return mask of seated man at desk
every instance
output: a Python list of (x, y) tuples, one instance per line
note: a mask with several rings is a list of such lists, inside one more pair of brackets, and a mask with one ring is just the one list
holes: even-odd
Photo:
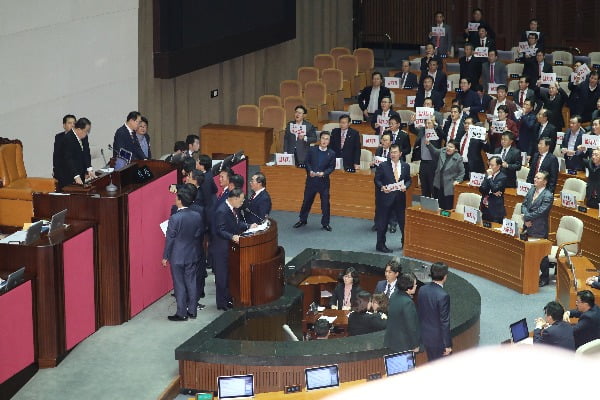
[(544, 308), (544, 318), (536, 318), (535, 324), (533, 344), (543, 344), (560, 347), (569, 350), (575, 350), (575, 343), (573, 333), (573, 327), (567, 322), (563, 321), (564, 309), (557, 301), (550, 301)]
[(382, 315), (378, 313), (369, 313), (368, 310), (371, 298), (371, 294), (368, 292), (363, 290), (358, 293), (356, 303), (356, 310), (350, 313), (348, 317), (348, 335), (351, 336), (366, 334), (386, 329), (387, 319), (382, 317)]
[(319, 319), (315, 322), (314, 326), (315, 340), (321, 340), (328, 339), (330, 333), (331, 325), (326, 319)]
[(568, 323), (570, 317), (578, 318), (578, 322), (574, 327), (573, 335), (574, 333), (575, 347), (577, 348), (584, 344), (600, 338), (600, 308), (595, 303), (595, 298), (593, 293), (589, 290), (582, 290), (577, 292), (576, 309), (565, 312), (564, 319)]

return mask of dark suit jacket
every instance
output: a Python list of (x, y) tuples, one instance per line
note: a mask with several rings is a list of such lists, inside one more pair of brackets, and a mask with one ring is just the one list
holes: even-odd
[(399, 145), (400, 149), (402, 153), (401, 160), (405, 161), (407, 155), (411, 153), (410, 141), (407, 133), (401, 130), (398, 131), (394, 140), (394, 135), (389, 129), (383, 133), (390, 133), (392, 137), (392, 145), (395, 144)]
[[(335, 305), (338, 309), (342, 309), (343, 305), (344, 297), (344, 283), (338, 283), (334, 289), (331, 296), (329, 305), (330, 307)], [(353, 284), (351, 292), (351, 299), (350, 297), (351, 306), (354, 306), (357, 295), (360, 291), (362, 291), (361, 287), (357, 284)]]
[(569, 350), (575, 350), (575, 345), (573, 333), (573, 327), (567, 322), (560, 320), (551, 325), (547, 328), (543, 329), (534, 329), (534, 335), (533, 342), (539, 344), (545, 344), (560, 347)]
[(546, 109), (550, 112), (548, 119), (550, 123), (556, 127), (556, 128), (561, 130), (565, 127), (565, 123), (562, 112), (563, 107), (567, 102), (569, 97), (567, 93), (560, 87), (559, 90), (555, 98), (551, 100), (547, 92), (541, 92), (536, 85), (536, 91), (539, 92), (538, 96), (540, 100), (538, 108), (542, 107)]
[[(371, 127), (375, 130), (377, 134), (381, 134), (381, 132), (375, 126), (376, 121), (377, 123), (377, 117), (382, 115), (384, 111), (380, 109), (376, 110), (376, 111), (371, 119), (370, 124), (371, 122)], [(401, 119), (399, 114), (395, 111), (390, 109), (388, 113), (388, 118), (395, 116)]]
[[(303, 153), (305, 156), (309, 149), (311, 143), (315, 143), (317, 141), (316, 128), (309, 122), (303, 119), (302, 125), (306, 125), (306, 140), (298, 141), (295, 135), (291, 132), (290, 128), (290, 124), (297, 122), (293, 121), (289, 121), (286, 125), (284, 140), (284, 152), (290, 154), (296, 154), (295, 161), (296, 164), (300, 164), (305, 162), (304, 157), (300, 157)], [(302, 149), (301, 154), (297, 154), (296, 149), (300, 145)]]
[(55, 135), (53, 150), (53, 177), (58, 180), (59, 178), (58, 174), (61, 169), (61, 164), (64, 159), (63, 142), (64, 140), (65, 132), (60, 132)]
[(421, 72), (421, 76), (427, 72), (429, 67), (429, 61), (434, 60), (438, 61), (438, 71), (444, 70), (443, 69), (443, 60), (440, 56), (436, 55), (432, 56), (434, 57), (428, 58), (425, 56), (421, 58), (420, 68)]
[(211, 170), (204, 173), (204, 182), (200, 185), (199, 189), (202, 193), (202, 197), (204, 202), (204, 206), (206, 210), (212, 210), (216, 200), (216, 196), (218, 189), (215, 182), (214, 183), (213, 174)]
[[(475, 47), (479, 47), (480, 42), (478, 34), (478, 31), (469, 31), (463, 34), (465, 41), (472, 43)], [(488, 23), (483, 20), (479, 20), (479, 27), (485, 27), (487, 32), (487, 37), (493, 39), (495, 38), (495, 33)], [(465, 24), (464, 30), (468, 28), (468, 22), (477, 22), (470, 20)]]
[(353, 336), (371, 333), (386, 329), (387, 320), (382, 318), (380, 314), (376, 313), (376, 314), (367, 313), (366, 311), (360, 312), (351, 312), (348, 318), (348, 336)]
[[(506, 176), (506, 187), (511, 188), (517, 188), (517, 183), (516, 172), (522, 168), (522, 159), (521, 152), (516, 147), (512, 146), (507, 152), (505, 157), (503, 161), (507, 162), (508, 166), (507, 168), (503, 168), (503, 172)], [(504, 149), (502, 147), (498, 147), (491, 151), (492, 154), (496, 154), (500, 155)]]
[[(530, 88), (535, 88), (537, 82), (541, 76), (539, 72), (539, 65), (535, 57), (533, 57), (524, 60), (524, 64), (523, 75), (528, 76), (530, 80)], [(551, 64), (545, 61), (541, 72), (548, 73), (554, 72)]]
[[(257, 223), (257, 224), (262, 223), (267, 216), (271, 213), (272, 204), (271, 199), (269, 194), (265, 189), (253, 198), (251, 195), (247, 202), (247, 207), (253, 212), (249, 213), (245, 213), (245, 219), (248, 224)], [(260, 219), (256, 217), (252, 214), (253, 213), (257, 215)]]
[[(571, 156), (563, 155), (565, 160), (566, 168), (573, 170), (584, 170), (584, 166), (583, 162), (585, 154), (585, 151), (578, 151), (577, 147), (582, 144), (582, 135), (586, 133), (584, 129), (581, 127), (575, 140), (575, 145), (573, 150), (575, 151), (575, 155)], [(565, 134), (560, 148), (568, 148), (568, 144), (571, 137), (571, 130), (569, 129)]]
[(469, 116), (474, 118), (475, 122), (479, 120), (478, 113), (484, 111), (485, 111), (476, 92), (470, 89), (464, 92), (457, 93), (457, 98), (459, 99), (460, 103), (464, 108), (469, 107), (470, 109)]
[(384, 346), (389, 348), (396, 352), (408, 351), (420, 346), (421, 340), (421, 329), (419, 325), (419, 320), (416, 307), (412, 299), (407, 293), (396, 290), (389, 299), (388, 312), (388, 318), (386, 330), (384, 338)]
[[(485, 144), (482, 140), (470, 138), (467, 152), (468, 166), (468, 173), (473, 172), (484, 173), (486, 168), (485, 168), (481, 152)], [(460, 153), (463, 135), (467, 134), (463, 132), (458, 138), (459, 145), (457, 150)], [(465, 179), (469, 179), (469, 176), (465, 176)]]
[[(307, 185), (310, 180), (319, 179), (325, 179), (329, 182), (329, 176), (335, 169), (336, 158), (334, 150), (328, 149), (325, 151), (326, 155), (319, 164), (319, 157), (317, 152), (321, 152), (319, 146), (311, 146), (307, 155), (306, 159)], [(324, 172), (324, 177), (310, 177), (310, 171), (317, 172)]]
[[(435, 111), (440, 111), (444, 105), (443, 95), (435, 90), (431, 90), (431, 97)], [(422, 107), (424, 103), (425, 97), (425, 91), (421, 88), (416, 92), (415, 103), (415, 107)]]
[[(531, 100), (533, 102), (533, 106), (534, 110), (537, 109), (538, 105), (538, 94), (533, 90), (529, 88), (527, 88), (524, 92), (524, 94), (523, 101), (527, 100)], [(520, 97), (521, 91), (517, 90), (513, 92), (513, 99), (515, 103), (521, 107), (523, 106), (520, 102)]]
[[(405, 89), (416, 88), (418, 85), (417, 75), (412, 72), (408, 72), (407, 74), (404, 82), (400, 81), (400, 87)], [(394, 76), (401, 79), (402, 79), (403, 72), (399, 72), (394, 75)]]
[[(496, 176), (492, 178), (486, 175), (479, 189), (482, 196), (482, 199), (480, 205), (480, 210), (482, 211), (483, 219), (489, 221), (493, 221), (504, 218), (506, 215), (506, 210), (504, 204), (504, 192), (507, 186), (507, 176), (501, 169)], [(502, 192), (501, 196), (495, 196), (495, 192)], [(487, 207), (485, 204), (487, 200)]]
[(532, 143), (532, 146), (530, 150), (530, 155), (533, 156), (537, 151), (537, 147), (539, 140), (543, 137), (549, 137), (552, 141), (549, 151), (551, 153), (553, 153), (556, 146), (557, 138), (557, 128), (552, 124), (549, 121), (540, 135), (540, 131), (541, 125), (537, 122), (534, 128), (535, 135), (535, 139)]
[(329, 148), (334, 151), (337, 158), (343, 158), (343, 165), (345, 169), (350, 168), (354, 168), (354, 165), (360, 165), (361, 145), (361, 141), (360, 134), (355, 130), (351, 128), (348, 128), (343, 149), (341, 146), (341, 128), (334, 128), (331, 133), (331, 138)]
[[(375, 289), (373, 293), (375, 294), (380, 293), (385, 293), (387, 286), (388, 283), (386, 279), (385, 279), (377, 282)], [(396, 285), (394, 285), (394, 290), (391, 292), (394, 293), (398, 290), (397, 286), (397, 282), (396, 280)]]
[(460, 71), (460, 78), (470, 78), (472, 85), (478, 84), (481, 76), (481, 62), (477, 61), (475, 57), (472, 56), (468, 62), (464, 56), (459, 59)]
[[(438, 68), (434, 82), (433, 86), (433, 90), (437, 92), (441, 95), (442, 99), (446, 97), (447, 91), (447, 75), (442, 71)], [(429, 76), (427, 72), (421, 74), (421, 78), (419, 84), (420, 88), (423, 88), (423, 82), (425, 77)]]
[(570, 311), (570, 317), (580, 318), (574, 328), (573, 335), (574, 333), (575, 347), (577, 348), (584, 344), (596, 339), (600, 338), (600, 308), (596, 305), (586, 312), (580, 312), (576, 309)]
[(518, 148), (522, 151), (527, 152), (529, 155), (534, 145), (537, 149), (537, 142), (535, 142), (537, 138), (537, 131), (534, 130), (537, 124), (536, 119), (536, 113), (532, 111), (528, 114), (522, 115), (522, 116), (519, 122), (519, 133)]
[(170, 216), (166, 236), (166, 240), (163, 255), (163, 259), (167, 259), (172, 265), (178, 265), (194, 263), (199, 261), (202, 253), (202, 244), (200, 240), (204, 232), (204, 224), (201, 214), (188, 208), (183, 208)]
[[(358, 97), (358, 104), (362, 111), (366, 110), (369, 104), (371, 94), (372, 86), (366, 86), (360, 93)], [(381, 103), (382, 97), (391, 97), (391, 93), (389, 89), (383, 86), (380, 86), (377, 104), (379, 110)]]
[(237, 219), (230, 209), (226, 201), (222, 201), (216, 208), (213, 220), (214, 224), (211, 233), (211, 240), (212, 252), (214, 257), (228, 257), (229, 252), (229, 248), (233, 235), (238, 235), (250, 227), (246, 222), (245, 223), (236, 211)]
[[(63, 158), (64, 156), (63, 162), (59, 163), (58, 180), (58, 185), (60, 188), (74, 183), (74, 177), (78, 175), (84, 180), (89, 165), (87, 160), (92, 159), (89, 155), (89, 147), (83, 146), (83, 150), (74, 132), (72, 130), (64, 135), (62, 142)], [(82, 139), (82, 145), (84, 144)]]
[[(494, 64), (494, 83), (503, 84), (507, 85), (507, 70), (505, 64), (502, 62), (497, 60)], [(489, 62), (485, 61), (482, 66), (482, 70), (481, 79), (483, 87), (487, 94), (488, 89), (488, 85), (490, 82), (490, 67)]]
[(426, 347), (443, 348), (452, 347), (450, 331), (450, 298), (447, 292), (437, 283), (432, 282), (422, 286), (419, 290), (417, 300), (417, 307), (421, 330), (422, 340)]
[[(394, 175), (391, 160), (380, 164), (379, 168), (376, 169), (375, 180), (376, 190), (379, 192), (382, 186), (385, 186), (396, 182)], [(406, 198), (406, 192), (398, 191), (388, 193), (380, 192), (380, 196), (375, 200), (382, 203), (380, 205), (388, 207), (393, 203), (397, 201), (405, 202)], [(411, 186), (410, 167), (407, 163), (400, 161), (400, 174), (399, 179), (404, 181), (404, 184), (407, 189)]]
[[(548, 190), (553, 193), (556, 186), (558, 176), (559, 164), (557, 157), (552, 154), (553, 153), (548, 152), (544, 158), (539, 168), (540, 171), (545, 171), (549, 172), (547, 187)], [(529, 173), (527, 177), (527, 182), (532, 184), (536, 173), (536, 169), (539, 157), (542, 155), (538, 152), (531, 158), (530, 163), (530, 169)]]
[(533, 202), (533, 196), (535, 192), (535, 187), (532, 187), (525, 197), (521, 208), (523, 216), (525, 222), (530, 221), (534, 224), (526, 230), (531, 237), (541, 238), (547, 238), (549, 231), (549, 214), (554, 199), (551, 191), (545, 188)]
[[(451, 132), (452, 122), (450, 115), (444, 124), (442, 133), (444, 142), (446, 144), (448, 143)], [(454, 140), (458, 139), (458, 138), (464, 130), (464, 117), (463, 119), (464, 113), (459, 118), (458, 123), (455, 129), (454, 136)]]
[(582, 122), (586, 122), (591, 121), (592, 112), (597, 109), (597, 102), (600, 97), (600, 85), (598, 85), (594, 91), (590, 91), (589, 86), (589, 77), (583, 82), (576, 86), (570, 81), (568, 86), (571, 91), (571, 97), (577, 99), (572, 104), (571, 115), (577, 114), (582, 117)]
[[(125, 124), (117, 129), (114, 136), (113, 147), (113, 157), (117, 156), (119, 149), (124, 149), (130, 151), (132, 154), (132, 160), (142, 160), (150, 157), (150, 151), (148, 157), (146, 157), (142, 150), (136, 135), (134, 131), (131, 135)], [(148, 136), (148, 144), (150, 139)]]

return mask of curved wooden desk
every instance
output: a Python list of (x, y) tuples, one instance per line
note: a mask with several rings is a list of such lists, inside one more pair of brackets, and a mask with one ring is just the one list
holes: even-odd
[[(538, 293), (539, 267), (541, 259), (550, 252), (551, 242), (547, 240), (525, 241), (504, 234), (493, 228), (486, 228), (463, 221), (463, 215), (454, 213), (448, 218), (429, 211), (425, 211), (418, 207), (409, 207), (406, 212), (404, 255), (429, 261), (443, 261), (452, 267), (478, 275), (524, 294)], [(499, 227), (498, 223), (492, 227)]]
[(556, 283), (556, 301), (560, 303), (567, 309), (574, 309), (578, 291), (585, 290), (590, 290), (594, 294), (596, 298), (600, 298), (600, 290), (586, 285), (586, 279), (591, 276), (598, 274), (597, 270), (587, 257), (581, 256), (570, 257), (573, 264), (574, 276), (570, 266), (568, 266), (565, 257), (561, 257), (557, 260)]

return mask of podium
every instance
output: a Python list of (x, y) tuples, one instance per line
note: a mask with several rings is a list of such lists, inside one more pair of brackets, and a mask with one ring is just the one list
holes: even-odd
[(234, 243), (230, 249), (229, 258), (229, 288), (235, 307), (246, 307), (268, 303), (277, 299), (283, 294), (284, 278), (285, 253), (283, 248), (278, 246), (278, 238), (277, 223), (271, 219), (267, 230), (245, 237), (240, 237), (239, 245)]
[[(103, 175), (88, 186), (77, 190), (68, 186), (64, 188), (65, 194), (34, 193), (33, 198), (34, 214), (36, 218), (46, 218), (64, 209), (68, 209), (67, 222), (79, 220), (95, 223), (97, 230), (94, 238), (97, 255), (97, 266), (95, 270), (97, 307), (97, 326), (118, 325), (128, 320), (173, 288), (169, 269), (161, 266), (162, 254), (165, 238), (158, 225), (169, 218), (171, 207), (174, 203), (174, 195), (168, 191), (169, 184), (177, 183), (177, 172), (171, 164), (156, 160), (139, 160), (112, 174), (112, 182), (118, 186), (117, 192), (106, 192), (105, 187), (111, 182), (108, 174)], [(138, 173), (142, 167), (147, 167), (154, 177), (144, 182), (140, 181)]]

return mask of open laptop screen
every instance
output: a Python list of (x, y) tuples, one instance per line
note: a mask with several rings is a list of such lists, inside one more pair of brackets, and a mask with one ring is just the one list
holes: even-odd
[(337, 365), (326, 366), (313, 368), (309, 368), (305, 369), (306, 385), (307, 390), (319, 389), (339, 386), (339, 373)]
[(413, 352), (404, 352), (400, 353), (397, 353), (384, 356), (385, 367), (387, 376), (391, 376), (409, 371), (415, 368), (415, 358)]
[(525, 317), (519, 321), (512, 323), (510, 327), (511, 336), (513, 343), (519, 342), (529, 337), (529, 333), (527, 323)]
[(253, 374), (245, 375), (226, 376), (218, 377), (218, 395), (219, 399), (236, 398), (249, 398), (254, 396), (254, 391)]

